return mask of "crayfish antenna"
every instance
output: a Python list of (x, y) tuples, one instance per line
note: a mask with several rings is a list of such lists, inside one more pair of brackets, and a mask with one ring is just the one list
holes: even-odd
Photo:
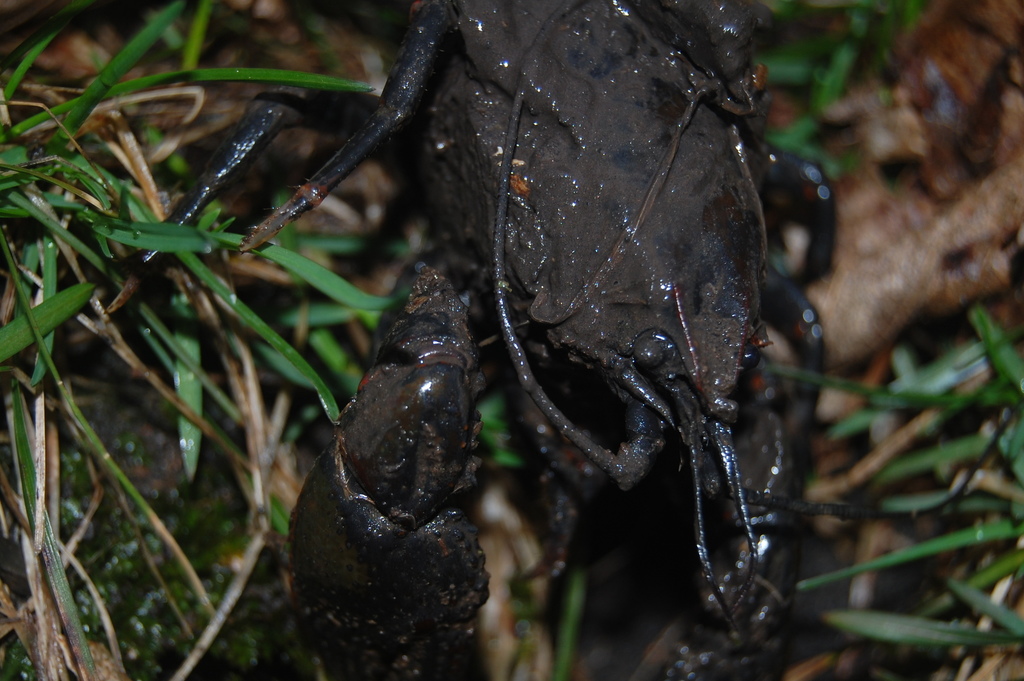
[(698, 556), (702, 571), (711, 589), (713, 595), (727, 623), (732, 631), (739, 631), (734, 617), (733, 608), (728, 603), (722, 589), (716, 580), (708, 549), (704, 515), (704, 500), (703, 487), (701, 481), (703, 452), (695, 445), (691, 450), (690, 462), (693, 479), (695, 516), (694, 521)]
[(719, 460), (726, 475), (728, 487), (736, 505), (747, 539), (750, 557), (744, 581), (733, 603), (729, 604), (715, 576), (707, 545), (707, 535), (705, 526), (703, 476), (704, 454), (697, 444), (692, 446), (690, 460), (694, 484), (695, 512), (695, 532), (697, 540), (697, 551), (702, 570), (727, 623), (734, 632), (740, 632), (736, 618), (741, 606), (753, 588), (760, 561), (760, 553), (751, 518), (745, 490), (741, 483), (737, 458), (729, 429), (718, 421), (713, 421), (708, 434), (719, 449)]

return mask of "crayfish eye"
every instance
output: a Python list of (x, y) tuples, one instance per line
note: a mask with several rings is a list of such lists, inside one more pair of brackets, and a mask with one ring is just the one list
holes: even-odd
[(649, 372), (658, 369), (671, 361), (678, 353), (675, 345), (672, 340), (662, 333), (650, 329), (638, 335), (633, 343), (633, 356), (637, 366), (641, 369)]
[(745, 371), (755, 368), (759, 363), (761, 359), (761, 353), (758, 347), (750, 343), (745, 346), (740, 362), (740, 368)]

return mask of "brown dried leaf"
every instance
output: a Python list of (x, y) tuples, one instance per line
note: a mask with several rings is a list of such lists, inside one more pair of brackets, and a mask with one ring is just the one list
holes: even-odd
[(934, 207), (922, 193), (907, 189), (898, 197), (887, 190), (873, 173), (850, 188), (842, 187), (838, 253), (832, 276), (812, 287), (808, 295), (818, 307), (828, 334), (828, 364), (835, 366), (859, 361), (890, 340), (908, 323), (920, 315), (943, 315), (962, 308), (968, 301), (1006, 289), (1011, 285), (1011, 261), (1021, 248), (1021, 227), (1024, 223), (1024, 153), (970, 188), (959, 201), (939, 209)]

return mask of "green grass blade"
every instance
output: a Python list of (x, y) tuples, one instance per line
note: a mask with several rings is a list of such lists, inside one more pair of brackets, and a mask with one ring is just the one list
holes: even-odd
[[(74, 316), (87, 302), (96, 286), (90, 283), (80, 283), (64, 289), (33, 308), (32, 318), (38, 326), (38, 333), (44, 337), (69, 318)], [(0, 361), (5, 361), (34, 342), (35, 338), (27, 315), (22, 314), (0, 329)]]
[(558, 644), (552, 671), (552, 681), (567, 681), (573, 677), (572, 672), (574, 665), (586, 598), (587, 569), (585, 565), (577, 564), (570, 568), (567, 574), (558, 634), (557, 638)]
[(96, 79), (90, 84), (79, 98), (64, 120), (65, 127), (73, 134), (77, 132), (86, 119), (100, 101), (106, 97), (111, 89), (142, 57), (161, 37), (171, 24), (181, 13), (185, 6), (184, 0), (176, 0), (151, 19), (145, 27), (130, 40), (122, 49), (100, 72)]
[(44, 529), (42, 555), (43, 561), (51, 591), (57, 603), (64, 629), (78, 669), (85, 681), (97, 679), (95, 665), (81, 621), (76, 604), (50, 524), (48, 516), (43, 515)]
[(93, 220), (93, 230), (97, 234), (117, 242), (143, 250), (166, 252), (198, 252), (207, 253), (212, 250), (213, 242), (207, 234), (191, 226), (168, 223), (152, 223), (132, 222), (93, 214), (85, 217)]
[(810, 590), (828, 583), (848, 578), (864, 572), (883, 569), (904, 563), (924, 558), (940, 553), (992, 541), (1015, 539), (1024, 534), (1024, 523), (1014, 523), (1007, 519), (1002, 519), (988, 524), (963, 529), (945, 535), (921, 542), (913, 546), (887, 554), (876, 559), (823, 575), (800, 581), (797, 586), (801, 590)]
[[(363, 236), (352, 236), (297, 233), (295, 237), (295, 249), (307, 248), (333, 255), (356, 255), (367, 251), (374, 242)], [(388, 246), (387, 250), (389, 255), (397, 249)], [(405, 245), (398, 244), (399, 248)], [(374, 245), (376, 249), (380, 245)]]
[(1018, 419), (1016, 424), (1005, 436), (1000, 442), (1000, 447), (1004, 457), (1010, 464), (1012, 470), (1019, 486), (1024, 486), (1024, 419)]
[[(48, 584), (55, 600), (62, 623), (79, 670), (85, 679), (94, 679), (95, 667), (73, 595), (63, 565), (59, 550), (51, 528), (48, 515), (44, 511), (41, 515), (42, 523), (42, 542), (41, 551)], [(14, 442), (22, 483), (22, 494), (27, 516), (32, 532), (36, 534), (36, 489), (37, 479), (35, 465), (29, 444), (30, 440), (20, 388), (16, 381), (12, 381), (11, 392), (13, 398)]]
[(940, 506), (945, 514), (960, 515), (991, 513), (1008, 514), (1012, 502), (984, 494), (972, 495), (951, 501), (950, 492), (944, 488), (938, 490), (909, 494), (898, 494), (886, 496), (879, 505), (880, 510), (890, 513), (915, 514), (936, 513)]
[(988, 362), (983, 344), (979, 342), (956, 347), (927, 365), (907, 374), (902, 375), (889, 384), (889, 389), (896, 393), (908, 392), (915, 393), (942, 394), (987, 370)]
[[(175, 357), (173, 370), (175, 390), (184, 402), (197, 414), (203, 414), (203, 387), (198, 376), (190, 367), (201, 363), (201, 349), (198, 333), (199, 328), (195, 318), (195, 313), (188, 305), (183, 295), (179, 294), (174, 304), (182, 314), (175, 328), (174, 337), (183, 354)], [(177, 419), (179, 435), (179, 446), (188, 481), (194, 480), (199, 454), (202, 443), (202, 429), (180, 413)]]
[(5, 99), (10, 101), (26, 73), (40, 53), (44, 50), (58, 33), (79, 13), (92, 4), (96, 0), (74, 0), (50, 18), (17, 47), (0, 61), (0, 71), (4, 71), (17, 61), (21, 61), (8, 80), (4, 90)]
[(485, 396), (478, 402), (477, 407), (480, 414), (482, 426), (479, 435), (479, 439), (486, 447), (494, 461), (502, 467), (515, 468), (523, 468), (526, 464), (522, 454), (512, 447), (507, 420), (508, 412), (503, 394), (499, 390)]
[(203, 69), (183, 70), (151, 75), (117, 84), (110, 89), (109, 96), (114, 97), (153, 87), (185, 83), (220, 82), (248, 82), (279, 86), (287, 86), (327, 91), (365, 93), (373, 91), (373, 87), (363, 82), (328, 75), (279, 69), (257, 68), (207, 68)]
[(279, 498), (275, 496), (271, 498), (270, 507), (270, 523), (273, 530), (282, 536), (289, 536), (291, 514), (290, 510), (286, 508)]
[[(374, 88), (362, 82), (325, 75), (278, 69), (228, 68), (212, 68), (187, 71), (177, 71), (151, 75), (113, 85), (104, 93), (106, 97), (115, 97), (136, 92), (147, 88), (182, 83), (223, 82), (248, 82), (261, 83), (273, 86), (287, 86), (330, 91), (355, 92), (370, 92)], [(50, 108), (50, 111), (34, 115), (0, 133), (0, 141), (9, 141), (39, 125), (50, 120), (52, 115), (59, 115), (74, 109), (80, 105), (83, 95)]]
[(27, 184), (33, 181), (39, 181), (54, 185), (88, 203), (98, 206), (98, 203), (92, 194), (84, 191), (69, 182), (37, 169), (15, 166), (7, 164), (0, 164), (0, 170), (5, 171), (10, 174), (6, 178), (17, 184)]
[[(232, 248), (237, 248), (242, 239), (241, 235), (221, 233), (207, 233), (191, 226), (166, 223), (132, 223), (94, 215), (94, 232), (112, 240), (142, 249), (176, 253), (195, 252), (210, 252), (212, 240)], [(335, 273), (296, 252), (273, 245), (266, 245), (253, 251), (280, 265), (292, 274), (341, 304), (354, 309), (378, 311), (393, 307), (397, 301), (396, 297), (383, 297), (366, 294)]]
[(877, 484), (885, 484), (931, 471), (941, 466), (977, 458), (985, 449), (991, 438), (980, 433), (945, 442), (937, 446), (919, 450), (902, 456), (885, 467), (873, 478)]
[(1020, 645), (1021, 637), (1013, 633), (996, 631), (981, 631), (972, 627), (913, 616), (874, 611), (847, 610), (827, 613), (823, 619), (832, 626), (870, 639), (892, 644), (930, 647), (1010, 645)]
[[(57, 250), (55, 241), (48, 235), (43, 235), (40, 240), (43, 244), (42, 279), (43, 284), (42, 289), (43, 301), (51, 298), (57, 294), (57, 279), (58, 275)], [(38, 385), (45, 375), (46, 367), (41, 357), (39, 357), (30, 380), (32, 386)], [(47, 351), (53, 353), (54, 332), (51, 330), (42, 334)]]
[(334, 334), (326, 328), (312, 329), (309, 335), (309, 345), (329, 369), (340, 376), (345, 375), (361, 380), (363, 371), (351, 358), (338, 341)]
[(239, 317), (279, 353), (283, 356), (313, 385), (317, 392), (324, 410), (332, 421), (336, 421), (340, 412), (336, 401), (320, 374), (310, 366), (300, 354), (246, 305), (192, 253), (180, 253), (179, 257), (184, 265), (188, 268), (229, 306)]
[[(1017, 549), (1008, 553), (996, 556), (993, 562), (982, 568), (968, 578), (965, 583), (976, 589), (988, 588), (999, 580), (1024, 568), (1024, 549)], [(936, 617), (949, 609), (956, 603), (950, 594), (946, 593), (933, 599), (918, 609), (915, 614), (924, 617)]]
[(953, 595), (972, 608), (976, 613), (990, 617), (997, 624), (1015, 634), (1024, 642), (1024, 620), (1013, 612), (1005, 607), (992, 602), (987, 594), (961, 581), (949, 579), (947, 585)]
[[(30, 320), (35, 316), (27, 294), (18, 276), (9, 280), (13, 283), (21, 309), (30, 317), (29, 327), (32, 331), (41, 355), (60, 394), (64, 404), (71, 413), (75, 423), (81, 431), (92, 452), (108, 474), (112, 476), (143, 513), (150, 524), (161, 536), (165, 545), (175, 557), (202, 606), (212, 615), (213, 611), (206, 589), (186, 556), (160, 518), (114, 460), (87, 419), (67, 389), (51, 355), (46, 348), (36, 322)], [(0, 241), (0, 249), (10, 271), (16, 271), (17, 267), (7, 240), (3, 237)]]
[(1024, 361), (1014, 346), (1012, 340), (991, 318), (981, 306), (975, 306), (968, 312), (968, 317), (982, 341), (993, 366), (998, 374), (1019, 392), (1024, 394)]
[[(264, 245), (252, 251), (277, 264), (337, 302), (356, 309), (380, 311), (393, 307), (399, 300), (395, 297), (382, 297), (366, 294), (344, 279), (331, 271), (296, 252), (274, 245)], [(216, 233), (210, 235), (223, 244), (237, 248), (243, 237), (235, 234)]]
[[(270, 346), (264, 343), (253, 342), (250, 347), (254, 357), (264, 366), (284, 380), (307, 389), (316, 389), (308, 377), (293, 365), (284, 357)], [(325, 385), (328, 380), (338, 378), (341, 386), (336, 393), (342, 398), (354, 394), (359, 379), (345, 381), (345, 376), (324, 376)], [(335, 391), (327, 387), (333, 396)]]
[(886, 412), (875, 408), (865, 407), (854, 412), (847, 416), (828, 428), (828, 437), (835, 440), (843, 439), (867, 431), (875, 421), (879, 415)]
[(261, 317), (275, 324), (291, 327), (296, 327), (301, 323), (306, 324), (313, 329), (334, 326), (346, 323), (356, 318), (356, 314), (352, 308), (338, 303), (325, 301), (309, 303), (299, 306), (290, 306), (286, 308), (261, 306), (254, 308)]
[(821, 111), (829, 104), (838, 99), (845, 90), (849, 77), (859, 53), (859, 45), (852, 41), (844, 41), (832, 50), (832, 58), (828, 67), (818, 81), (816, 89), (812, 96), (812, 108), (816, 111)]
[(969, 405), (996, 406), (1001, 404), (1000, 397), (983, 390), (967, 394), (911, 392), (894, 392), (884, 387), (870, 386), (851, 380), (823, 376), (814, 372), (770, 363), (768, 370), (773, 374), (866, 397), (872, 406), (885, 409), (923, 409), (931, 407), (954, 409), (959, 409)]
[[(154, 336), (164, 344), (176, 361), (180, 361), (193, 375), (197, 376), (207, 392), (224, 412), (228, 419), (237, 424), (241, 422), (241, 413), (238, 408), (228, 395), (213, 380), (192, 357), (190, 352), (178, 344), (176, 337), (161, 319), (148, 304), (141, 303), (138, 309), (146, 328), (140, 328), (143, 337), (148, 338)], [(168, 365), (169, 372), (174, 370)]]
[(191, 70), (197, 66), (208, 27), (213, 5), (213, 0), (198, 0), (189, 30), (188, 36), (182, 54), (182, 69)]
[(7, 196), (11, 203), (24, 210), (31, 217), (36, 220), (47, 229), (49, 233), (57, 239), (67, 243), (78, 255), (86, 260), (102, 273), (109, 275), (108, 265), (107, 261), (75, 235), (70, 232), (47, 212), (38, 206), (26, 195), (16, 192), (12, 192)]

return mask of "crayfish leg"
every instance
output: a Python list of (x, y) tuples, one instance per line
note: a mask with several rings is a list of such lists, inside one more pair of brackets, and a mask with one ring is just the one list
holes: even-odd
[[(303, 127), (343, 134), (356, 128), (366, 115), (368, 96), (363, 94), (324, 92), (310, 94), (283, 90), (260, 94), (248, 104), (242, 117), (208, 160), (192, 187), (177, 201), (166, 221), (178, 224), (190, 224), (195, 222), (203, 210), (227, 188), (237, 185), (280, 133), (288, 128)], [(110, 314), (123, 306), (136, 291), (144, 278), (156, 270), (163, 253), (144, 250), (125, 262), (129, 275), (118, 296), (106, 310)]]
[(328, 194), (383, 142), (405, 126), (415, 112), (433, 70), (434, 63), (445, 35), (450, 27), (449, 0), (422, 0), (413, 5), (412, 22), (404, 38), (375, 111), (332, 158), (282, 206), (249, 232), (239, 248), (244, 252), (253, 249), (271, 238), (285, 226), (307, 211), (319, 205)]
[(769, 163), (762, 193), (767, 208), (781, 207), (787, 220), (797, 220), (805, 224), (810, 230), (810, 239), (803, 265), (803, 281), (812, 281), (824, 276), (830, 268), (834, 246), (836, 227), (835, 195), (828, 177), (818, 164), (793, 154), (773, 148), (769, 153)]

